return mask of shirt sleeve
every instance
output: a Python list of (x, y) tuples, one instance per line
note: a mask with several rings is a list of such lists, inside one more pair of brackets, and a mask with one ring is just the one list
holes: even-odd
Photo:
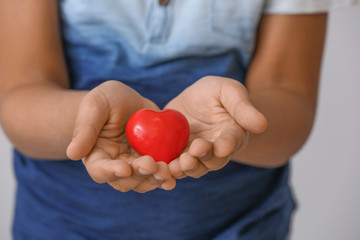
[(265, 4), (265, 13), (276, 14), (292, 14), (311, 13), (328, 12), (332, 10), (340, 9), (345, 7), (360, 3), (360, 0), (267, 0)]

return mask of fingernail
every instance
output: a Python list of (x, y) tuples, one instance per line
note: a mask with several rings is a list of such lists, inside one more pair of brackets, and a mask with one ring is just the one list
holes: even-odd
[(138, 172), (142, 175), (148, 175), (151, 173), (147, 171), (146, 171), (141, 168), (138, 168)]
[(159, 181), (163, 181), (164, 179), (159, 176), (155, 174), (153, 175), (155, 179)]

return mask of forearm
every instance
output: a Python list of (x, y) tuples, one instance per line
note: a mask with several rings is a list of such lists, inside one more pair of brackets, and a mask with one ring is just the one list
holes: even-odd
[(18, 150), (29, 156), (40, 159), (66, 159), (66, 148), (72, 137), (73, 126), (79, 105), (86, 92), (68, 90), (50, 82), (48, 83), (36, 83), (23, 86), (12, 90), (3, 96), (0, 102), (0, 119), (2, 127), (10, 140)]
[(276, 167), (285, 164), (293, 154), (299, 150), (306, 140), (312, 128), (315, 111), (315, 106), (310, 100), (295, 92), (283, 88), (269, 87), (250, 94), (250, 96), (254, 104), (266, 117), (268, 121), (268, 127), (264, 133), (255, 135), (251, 133), (247, 147), (242, 151), (234, 155), (234, 161), (261, 167)]

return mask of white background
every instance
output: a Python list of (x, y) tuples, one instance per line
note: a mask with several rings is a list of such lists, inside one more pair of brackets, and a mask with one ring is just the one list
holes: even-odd
[[(359, 153), (360, 147), (360, 29), (360, 5), (351, 9), (346, 9), (332, 13), (330, 17), (328, 36), (322, 72), (318, 113), (313, 132), (309, 140), (302, 150), (293, 158), (292, 175), (292, 183), (299, 206), (294, 218), (291, 237), (292, 240), (360, 240), (360, 157)], [(0, 240), (10, 240), (10, 234), (15, 188), (11, 157), (11, 146), (0, 129), (0, 187), (1, 191), (0, 206)]]
[(325, 53), (322, 72), (318, 114), (312, 134), (306, 145), (293, 159), (292, 173), (293, 173), (292, 181), (298, 201), (299, 207), (294, 219), (292, 240), (360, 240), (360, 129), (360, 5), (356, 7), (336, 12), (330, 16), (328, 39)]

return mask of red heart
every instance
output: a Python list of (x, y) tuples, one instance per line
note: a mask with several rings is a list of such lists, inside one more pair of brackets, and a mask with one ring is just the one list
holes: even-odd
[(178, 111), (169, 109), (157, 112), (147, 109), (141, 109), (133, 114), (128, 121), (126, 128), (126, 136), (131, 146), (141, 155), (148, 155), (154, 158), (157, 162), (162, 161), (168, 163), (175, 159), (180, 154), (187, 144), (190, 132), (188, 120)]

